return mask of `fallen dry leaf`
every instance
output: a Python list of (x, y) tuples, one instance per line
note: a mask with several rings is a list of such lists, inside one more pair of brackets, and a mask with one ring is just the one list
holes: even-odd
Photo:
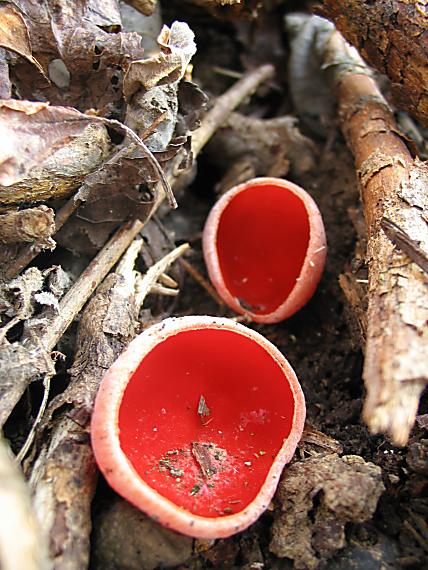
[(122, 100), (122, 81), (123, 73), (130, 61), (142, 58), (141, 36), (137, 33), (122, 33), (120, 13), (117, 0), (41, 0), (37, 3), (26, 0), (15, 0), (11, 3), (22, 16), (28, 29), (33, 55), (41, 63), (51, 82), (36, 75), (27, 62), (21, 62), (14, 66), (14, 75), (21, 95), (25, 98), (36, 98), (40, 100), (49, 100), (52, 104), (73, 106), (83, 111), (89, 108), (95, 108), (104, 116), (114, 111), (119, 112)]
[(6, 186), (16, 183), (26, 175), (30, 169), (57, 149), (65, 144), (72, 138), (80, 135), (92, 120), (90, 116), (86, 116), (73, 109), (50, 106), (46, 103), (39, 103), (27, 101), (7, 100), (0, 100), (0, 184)]
[(124, 78), (124, 95), (129, 104), (127, 109), (125, 122), (139, 135), (150, 129), (152, 124), (157, 124), (156, 130), (146, 138), (146, 144), (150, 150), (159, 152), (165, 150), (172, 138), (176, 128), (178, 109), (178, 86), (192, 57), (196, 51), (193, 32), (186, 23), (174, 21), (170, 28), (164, 25), (157, 39), (160, 52), (154, 56), (146, 59), (132, 62)]
[[(76, 213), (60, 231), (56, 234), (55, 239), (63, 246), (75, 252), (94, 254), (105, 242), (113, 230), (125, 219), (138, 219), (144, 222), (150, 213), (156, 197), (154, 191), (158, 177), (147, 160), (134, 145), (124, 147), (120, 150), (96, 171), (88, 176), (74, 199), (78, 202), (83, 202)], [(189, 155), (190, 151), (187, 137), (179, 137), (172, 140), (165, 152), (153, 154), (161, 165), (166, 166), (177, 154), (182, 148), (184, 167), (188, 167), (190, 159)]]
[(170, 29), (167, 25), (163, 27), (157, 39), (160, 49), (160, 53), (150, 58), (132, 62), (124, 78), (124, 95), (128, 101), (136, 91), (142, 87), (146, 90), (149, 90), (156, 86), (174, 83), (180, 80), (184, 75), (186, 68), (196, 51), (196, 45), (194, 41), (194, 34), (186, 23), (174, 21)]
[(14, 9), (12, 5), (8, 4), (0, 4), (0, 46), (12, 51), (20, 55), (36, 66), (40, 73), (44, 74), (43, 68), (40, 64), (33, 56), (27, 27), (24, 19), (20, 13)]

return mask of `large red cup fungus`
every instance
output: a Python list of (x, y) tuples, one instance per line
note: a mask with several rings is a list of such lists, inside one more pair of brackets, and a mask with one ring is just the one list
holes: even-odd
[(256, 178), (235, 187), (223, 195), (210, 212), (203, 232), (203, 251), (210, 278), (220, 296), (234, 311), (246, 315), (256, 322), (273, 323), (289, 317), (302, 307), (312, 296), (320, 279), (326, 259), (326, 239), (321, 215), (315, 202), (305, 190), (286, 180), (275, 178)]
[(279, 350), (258, 333), (229, 319), (201, 316), (170, 318), (151, 327), (137, 337), (111, 367), (102, 381), (96, 400), (91, 427), (93, 448), (98, 465), (111, 486), (126, 499), (164, 525), (187, 535), (204, 538), (227, 537), (246, 528), (257, 519), (269, 504), (284, 466), (292, 457), (303, 430), (305, 415), (304, 397), (295, 373)]

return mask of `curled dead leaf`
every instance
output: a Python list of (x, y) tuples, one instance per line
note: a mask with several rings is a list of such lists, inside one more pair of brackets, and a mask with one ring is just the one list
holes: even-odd
[(35, 66), (42, 75), (45, 75), (42, 67), (38, 61), (33, 57), (28, 30), (23, 16), (11, 5), (2, 3), (0, 6), (0, 46), (16, 53), (22, 56)]

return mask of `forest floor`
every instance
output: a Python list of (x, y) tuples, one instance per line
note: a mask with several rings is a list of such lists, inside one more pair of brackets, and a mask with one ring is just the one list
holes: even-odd
[[(307, 429), (289, 469), (299, 481), (298, 467), (303, 465), (301, 486), (307, 484), (306, 495), (287, 496), (286, 487), (278, 492), (266, 513), (244, 533), (212, 543), (196, 540), (191, 547), (170, 535), (150, 535), (141, 516), (129, 511), (101, 479), (92, 508), (94, 524), (92, 535), (91, 568), (154, 568), (158, 565), (191, 570), (210, 568), (267, 569), (326, 567), (330, 570), (408, 568), (428, 568), (428, 398), (422, 397), (418, 418), (407, 447), (396, 448), (383, 436), (370, 434), (361, 417), (365, 392), (362, 378), (364, 331), (355, 314), (364, 313), (366, 280), (364, 219), (353, 160), (340, 131), (337, 119), (327, 103), (322, 124), (316, 128), (297, 111), (290, 94), (289, 60), (291, 39), (284, 26), (284, 15), (302, 6), (297, 2), (287, 2), (257, 20), (215, 17), (204, 9), (178, 1), (163, 3), (162, 21), (169, 26), (175, 20), (186, 21), (196, 35), (197, 53), (193, 59), (193, 80), (213, 101), (245, 72), (265, 63), (275, 63), (276, 72), (238, 112), (261, 120), (287, 115), (297, 117), (302, 134), (309, 140), (308, 153), (314, 158), (306, 168), (294, 168), (292, 160), (284, 176), (306, 189), (319, 205), (327, 233), (328, 255), (325, 271), (313, 299), (293, 317), (274, 325), (249, 325), (275, 344), (294, 368), (303, 388), (307, 406)], [(204, 222), (216, 198), (216, 190), (229, 169), (220, 132), (198, 156), (193, 181), (177, 193), (178, 210), (162, 208), (143, 233), (155, 259), (172, 244), (191, 243), (191, 254), (186, 258), (199, 275), (209, 282), (200, 244)], [(176, 298), (150, 296), (141, 315), (144, 325), (170, 315), (212, 315), (235, 317), (232, 311), (218, 302), (203, 285), (177, 264), (175, 270), (180, 292)], [(13, 449), (18, 451), (36, 414), (42, 395), (41, 385), (34, 383), (27, 398), (23, 398), (5, 424), (5, 435), (11, 440)], [(73, 279), (93, 256), (94, 249), (71, 253), (66, 240), (53, 251), (40, 254), (32, 264), (43, 269), (60, 263)], [(77, 325), (75, 321), (57, 348), (66, 355), (50, 397), (58, 394), (67, 383), (66, 369), (71, 365)], [(344, 294), (349, 274), (360, 286), (361, 297), (352, 306)], [(327, 505), (325, 482), (330, 481), (341, 508)], [(286, 525), (298, 525), (291, 546), (287, 544)], [(136, 536), (124, 548), (121, 562), (118, 544), (125, 535)], [(291, 502), (299, 515), (284, 523)], [(343, 462), (338, 457), (360, 456), (361, 464), (350, 458)], [(380, 477), (384, 488), (375, 508), (378, 493)], [(268, 175), (259, 164), (255, 175)], [(314, 97), (319, 87), (316, 80), (312, 86)], [(376, 473), (370, 464), (380, 467)]]

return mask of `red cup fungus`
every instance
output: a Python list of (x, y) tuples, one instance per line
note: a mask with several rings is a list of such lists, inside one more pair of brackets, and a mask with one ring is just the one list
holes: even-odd
[(255, 521), (267, 507), (277, 486), (284, 465), (291, 460), (303, 430), (305, 415), (304, 397), (294, 371), (279, 350), (260, 334), (229, 319), (204, 316), (189, 316), (168, 319), (148, 329), (136, 338), (110, 368), (102, 382), (96, 399), (91, 428), (92, 443), (97, 463), (110, 485), (127, 500), (167, 527), (193, 537), (208, 538), (226, 537), (243, 530)]
[(210, 278), (220, 296), (234, 311), (246, 315), (254, 321), (262, 323), (275, 323), (291, 316), (311, 298), (321, 277), (326, 257), (326, 239), (321, 215), (315, 202), (305, 190), (286, 180), (275, 178), (255, 178), (235, 187), (225, 193), (215, 205), (208, 216), (203, 233), (203, 251)]

